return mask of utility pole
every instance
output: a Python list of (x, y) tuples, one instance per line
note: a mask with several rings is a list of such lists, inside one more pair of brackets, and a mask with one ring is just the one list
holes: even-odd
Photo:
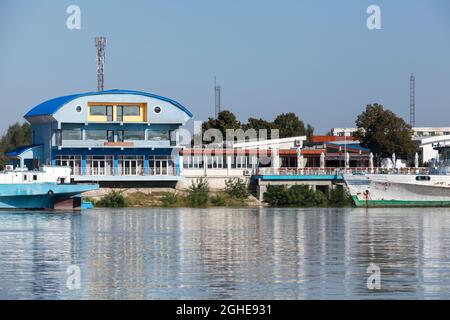
[(410, 123), (411, 127), (415, 127), (416, 123), (415, 122), (415, 78), (414, 74), (411, 74), (410, 79)]
[(104, 37), (96, 37), (95, 39), (95, 43), (97, 50), (97, 74), (98, 90), (99, 92), (104, 90), (104, 72), (105, 56), (106, 38)]
[(218, 116), (221, 111), (221, 86), (216, 84), (216, 77), (214, 77), (214, 82), (215, 100), (215, 118), (217, 119)]

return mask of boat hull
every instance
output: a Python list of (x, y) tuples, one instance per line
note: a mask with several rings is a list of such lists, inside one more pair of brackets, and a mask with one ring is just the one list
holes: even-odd
[(79, 184), (75, 185), (71, 184), (39, 183), (30, 183), (26, 184), (0, 184), (0, 209), (79, 209), (81, 206), (81, 194), (84, 192), (98, 189), (98, 185), (94, 184)]
[(344, 175), (344, 179), (348, 188), (350, 194), (356, 206), (365, 207), (450, 207), (450, 176), (429, 175), (429, 181), (418, 181), (415, 175), (368, 175)]

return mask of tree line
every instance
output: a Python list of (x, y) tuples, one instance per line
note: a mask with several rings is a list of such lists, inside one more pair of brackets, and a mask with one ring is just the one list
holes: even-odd
[(263, 129), (267, 130), (267, 137), (270, 138), (273, 129), (278, 130), (278, 137), (282, 138), (300, 136), (307, 136), (309, 139), (314, 133), (314, 128), (309, 124), (305, 124), (295, 113), (291, 112), (279, 114), (273, 121), (270, 121), (259, 118), (250, 118), (245, 122), (240, 122), (232, 112), (228, 110), (225, 110), (220, 112), (216, 118), (210, 118), (202, 124), (202, 133), (209, 129), (217, 129), (222, 133), (223, 137), (226, 137), (226, 129), (235, 129), (233, 130), (241, 129), (245, 131), (253, 129), (258, 132)]

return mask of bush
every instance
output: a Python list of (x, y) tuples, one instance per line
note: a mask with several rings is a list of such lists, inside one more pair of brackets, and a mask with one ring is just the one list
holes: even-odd
[(346, 192), (343, 186), (336, 186), (330, 193), (330, 197), (329, 204), (332, 206), (337, 207), (341, 207), (350, 206), (353, 204), (353, 200), (351, 198)]
[(163, 208), (164, 207), (170, 207), (176, 205), (179, 201), (180, 200), (178, 194), (174, 192), (165, 192), (161, 200)]
[(228, 202), (226, 198), (224, 196), (218, 195), (211, 198), (211, 204), (215, 206), (221, 207), (228, 206)]
[(194, 180), (189, 188), (188, 201), (188, 202), (191, 207), (204, 207), (207, 205), (209, 198), (209, 186), (207, 180), (200, 178), (195, 181)]
[(120, 192), (113, 190), (108, 193), (108, 194), (104, 195), (101, 199), (96, 202), (95, 205), (99, 207), (111, 207), (113, 208), (126, 207), (127, 205), (126, 199), (124, 197)]
[(295, 185), (290, 187), (287, 191), (288, 205), (292, 206), (305, 207), (313, 207), (322, 206), (326, 205), (327, 201), (326, 196), (320, 191), (311, 189), (307, 186), (301, 185)]
[(239, 199), (244, 199), (248, 197), (249, 196), (248, 187), (248, 186), (243, 179), (239, 178), (231, 178), (225, 181), (226, 186), (225, 191), (229, 196)]
[(264, 194), (264, 199), (269, 205), (281, 207), (285, 206), (300, 207), (314, 207), (323, 206), (327, 204), (327, 199), (325, 195), (320, 191), (311, 189), (307, 186), (299, 185), (295, 185), (288, 188), (284, 186), (271, 186), (269, 185), (267, 190)]
[(267, 187), (267, 191), (263, 194), (264, 201), (268, 203), (269, 205), (274, 206), (284, 206), (288, 205), (288, 199), (286, 190), (285, 186), (281, 185), (270, 185)]

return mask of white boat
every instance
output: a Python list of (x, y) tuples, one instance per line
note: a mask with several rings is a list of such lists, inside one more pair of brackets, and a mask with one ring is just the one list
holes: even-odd
[(397, 173), (387, 174), (344, 174), (344, 179), (350, 194), (356, 206), (374, 207), (405, 206), (418, 206), (425, 207), (450, 206), (450, 146), (441, 147), (437, 145), (436, 149), (439, 150), (443, 160), (434, 162), (430, 167), (427, 174), (419, 173), (419, 170), (408, 174), (401, 174)]
[(75, 184), (71, 183), (71, 169), (67, 167), (44, 166), (39, 170), (28, 170), (25, 168), (14, 168), (11, 166), (6, 166), (5, 170), (0, 173), (0, 209), (80, 209), (82, 205), (81, 194), (87, 191), (98, 189), (98, 184)]

